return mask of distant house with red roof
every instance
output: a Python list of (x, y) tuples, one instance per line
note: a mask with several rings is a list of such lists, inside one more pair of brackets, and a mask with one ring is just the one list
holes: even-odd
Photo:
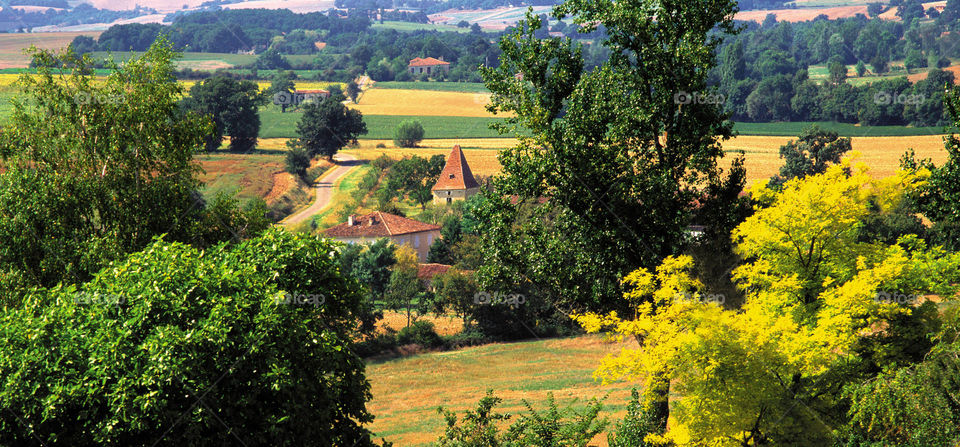
[(451, 153), (447, 158), (446, 163), (436, 183), (432, 188), (434, 198), (433, 203), (450, 203), (456, 200), (464, 200), (476, 194), (479, 190), (479, 184), (475, 179), (459, 145), (455, 145)]
[(381, 238), (388, 238), (398, 245), (408, 245), (416, 251), (420, 262), (425, 262), (430, 246), (434, 240), (440, 237), (440, 226), (430, 224), (383, 212), (376, 212), (361, 216), (349, 216), (348, 221), (323, 231), (325, 235), (350, 244), (358, 243), (371, 242)]
[(329, 91), (321, 89), (310, 89), (308, 90), (305, 89), (301, 90), (297, 90), (293, 93), (297, 96), (295, 102), (297, 105), (306, 101), (319, 101), (326, 98), (329, 98), (331, 94)]
[(418, 279), (422, 281), (428, 290), (435, 291), (433, 285), (433, 281), (436, 276), (447, 272), (452, 266), (444, 264), (434, 263), (421, 263), (418, 267), (418, 273), (417, 275)]
[(408, 71), (413, 75), (418, 75), (425, 74), (430, 75), (439, 73), (441, 71), (445, 73), (450, 71), (450, 63), (442, 60), (442, 57), (438, 59), (432, 57), (422, 58), (418, 58), (411, 59), (408, 65)]

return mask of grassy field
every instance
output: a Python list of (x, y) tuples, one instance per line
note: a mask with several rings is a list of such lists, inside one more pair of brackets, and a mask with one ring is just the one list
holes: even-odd
[[(385, 115), (368, 115), (364, 114), (363, 118), (369, 132), (362, 138), (371, 139), (392, 139), (396, 127), (402, 122), (408, 120), (419, 120), (424, 128), (426, 138), (495, 138), (499, 136), (497, 132), (489, 128), (490, 124), (497, 122), (498, 118), (462, 117)], [(260, 136), (264, 138), (288, 138), (296, 136), (296, 125), (302, 114), (291, 112), (268, 111), (261, 111), (261, 119), (262, 123)]]
[[(528, 400), (538, 411), (544, 408), (548, 392), (552, 392), (561, 408), (570, 405), (581, 407), (592, 397), (607, 397), (601, 417), (608, 416), (613, 420), (623, 417), (633, 383), (601, 384), (593, 380), (592, 373), (606, 354), (617, 352), (629, 342), (622, 345), (606, 343), (595, 335), (571, 338), (543, 340), (504, 344), (495, 344), (448, 352), (424, 354), (394, 360), (368, 363), (367, 376), (371, 383), (373, 398), (367, 408), (377, 417), (370, 427), (378, 437), (383, 437), (399, 446), (426, 446), (437, 439), (446, 424), (436, 410), (439, 405), (461, 413), (467, 409), (472, 409), (489, 388), (504, 400), (497, 409), (506, 413), (518, 413), (524, 410), (523, 399)], [(606, 445), (605, 436), (601, 435), (590, 445)]]
[(394, 89), (417, 90), (442, 91), (476, 93), (490, 93), (484, 83), (460, 82), (410, 82), (389, 81), (385, 82), (377, 82), (374, 86), (378, 89)]
[(195, 158), (206, 172), (199, 177), (206, 186), (202, 191), (206, 199), (212, 199), (219, 193), (231, 194), (236, 193), (239, 199), (244, 201), (254, 198), (264, 198), (272, 191), (274, 183), (274, 174), (284, 172), (284, 160), (282, 155), (276, 154), (199, 154)]
[(448, 25), (427, 23), (425, 24), (409, 22), (393, 21), (384, 21), (383, 23), (375, 22), (371, 25), (371, 29), (391, 29), (399, 31), (419, 31), (423, 30), (432, 31), (447, 31), (463, 33), (469, 33), (471, 28), (459, 28), (454, 25)]
[(363, 165), (359, 167), (351, 170), (334, 184), (334, 191), (329, 205), (312, 218), (318, 228), (328, 228), (340, 223), (337, 214), (346, 202), (350, 200), (350, 192), (357, 188), (358, 183), (365, 173), (372, 168), (368, 165)]
[(788, 122), (766, 123), (753, 123), (737, 122), (733, 129), (743, 135), (794, 136), (798, 135), (805, 127), (816, 124), (825, 129), (837, 132), (840, 136), (857, 137), (880, 136), (918, 136), (943, 135), (945, 130), (941, 127), (916, 127), (894, 126), (861, 126), (847, 123), (827, 122)]

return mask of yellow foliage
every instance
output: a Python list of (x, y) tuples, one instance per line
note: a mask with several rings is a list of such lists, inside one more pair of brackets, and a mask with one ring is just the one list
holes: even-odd
[(625, 297), (634, 313), (630, 320), (615, 314), (579, 314), (572, 317), (589, 332), (606, 332), (615, 339), (636, 338), (638, 345), (604, 357), (593, 376), (604, 383), (619, 380), (643, 380), (647, 386), (646, 399), (657, 397), (649, 388), (657, 378), (666, 378), (671, 384), (670, 430), (663, 439), (678, 445), (743, 445), (757, 428), (766, 435), (814, 444), (828, 441), (833, 430), (796, 400), (794, 386), (816, 387), (820, 377), (855, 357), (855, 344), (894, 317), (912, 312), (910, 306), (878, 299), (882, 291), (893, 291), (916, 294), (931, 290), (951, 296), (960, 275), (960, 256), (927, 246), (916, 237), (906, 236), (894, 245), (858, 242), (858, 230), (872, 202), (882, 210), (892, 209), (926, 180), (929, 172), (902, 173), (877, 181), (853, 158), (823, 174), (787, 182), (778, 194), (760, 183), (752, 190), (765, 204), (732, 233), (737, 251), (748, 260), (732, 276), (746, 298), (741, 310), (724, 309), (709, 299), (703, 284), (693, 276), (694, 260), (687, 256), (667, 257), (654, 273), (641, 268), (624, 277)]

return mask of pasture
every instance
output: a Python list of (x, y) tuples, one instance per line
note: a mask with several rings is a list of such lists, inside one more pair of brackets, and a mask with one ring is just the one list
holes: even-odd
[[(495, 138), (500, 135), (488, 126), (500, 119), (491, 117), (457, 117), (435, 116), (397, 115), (363, 115), (369, 133), (361, 137), (365, 139), (392, 139), (397, 126), (405, 120), (419, 120), (425, 129), (425, 138)], [(260, 136), (264, 138), (290, 138), (296, 136), (296, 125), (302, 115), (298, 112), (292, 112), (282, 113), (278, 110), (268, 110), (261, 110), (261, 129)]]
[[(589, 335), (579, 337), (484, 345), (455, 351), (424, 354), (384, 361), (370, 361), (366, 370), (373, 398), (366, 408), (377, 417), (370, 427), (377, 437), (384, 437), (400, 446), (427, 446), (443, 432), (446, 423), (436, 409), (440, 406), (459, 412), (475, 409), (477, 403), (491, 388), (503, 401), (497, 408), (498, 412), (515, 414), (526, 410), (522, 400), (527, 399), (536, 410), (544, 410), (548, 393), (553, 393), (560, 407), (582, 408), (589, 399), (607, 397), (601, 416), (619, 420), (624, 414), (631, 390), (637, 384), (621, 382), (604, 385), (594, 380), (591, 375), (603, 357), (631, 345), (631, 341), (621, 344), (607, 343), (597, 336)], [(606, 435), (601, 435), (589, 445), (606, 446)]]

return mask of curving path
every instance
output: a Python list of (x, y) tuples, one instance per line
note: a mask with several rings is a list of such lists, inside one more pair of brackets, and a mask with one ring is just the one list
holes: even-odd
[(335, 184), (338, 180), (347, 174), (350, 170), (366, 161), (360, 160), (353, 156), (344, 154), (336, 154), (333, 159), (338, 163), (338, 166), (327, 172), (320, 178), (317, 181), (314, 187), (315, 191), (315, 199), (311, 205), (304, 209), (287, 217), (280, 223), (289, 226), (298, 224), (308, 219), (322, 211), (330, 202), (332, 198)]

